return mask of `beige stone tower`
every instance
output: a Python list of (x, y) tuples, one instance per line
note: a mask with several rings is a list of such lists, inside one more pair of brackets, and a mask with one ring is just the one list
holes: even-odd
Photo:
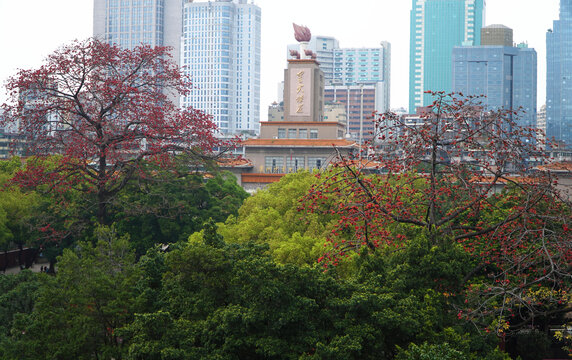
[(288, 67), (285, 71), (284, 102), (284, 108), (285, 112), (284, 117), (284, 121), (323, 121), (324, 103), (324, 75), (318, 63), (315, 59), (310, 58), (306, 59), (288, 59)]

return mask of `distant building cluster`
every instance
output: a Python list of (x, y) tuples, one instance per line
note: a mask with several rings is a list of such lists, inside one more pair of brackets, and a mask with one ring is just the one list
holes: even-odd
[[(203, 1), (181, 0), (94, 0), (94, 36), (125, 48), (132, 48), (141, 44), (169, 46), (175, 59), (192, 79), (194, 87), (188, 97), (173, 99), (183, 106), (196, 108), (211, 114), (222, 136), (241, 135), (245, 138), (269, 137), (269, 126), (277, 139), (315, 139), (314, 128), (280, 126), (273, 124), (304, 121), (336, 123), (335, 129), (328, 137), (349, 140), (361, 144), (370, 138), (373, 131), (372, 113), (390, 111), (391, 63), (391, 43), (380, 41), (379, 46), (370, 48), (342, 47), (334, 36), (312, 35), (308, 29), (298, 27), (297, 31), (304, 41), (287, 47), (288, 68), (275, 103), (268, 106), (268, 122), (261, 121), (261, 9), (251, 0), (219, 0)], [(467, 95), (483, 95), (483, 109), (505, 108), (520, 112), (515, 121), (520, 125), (537, 127), (545, 132), (551, 148), (562, 154), (572, 148), (572, 71), (572, 0), (560, 0), (560, 15), (546, 35), (547, 47), (546, 105), (537, 110), (537, 53), (524, 42), (515, 43), (512, 29), (500, 24), (485, 25), (486, 0), (412, 0), (410, 16), (409, 99), (408, 109), (398, 111), (403, 114), (413, 114), (433, 101), (430, 91), (457, 92)], [(313, 91), (298, 87), (308, 79), (296, 76), (293, 68), (310, 62), (318, 67)], [(15, 136), (14, 131), (0, 130), (0, 144)], [(306, 116), (295, 121), (289, 112), (295, 107)], [(291, 92), (297, 81), (296, 93)]]
[(175, 0), (148, 0), (142, 1), (94, 0), (94, 36), (126, 48), (132, 48), (142, 43), (154, 46), (170, 46), (175, 59), (192, 79), (193, 88), (189, 96), (180, 99), (181, 105), (199, 109), (211, 115), (222, 135), (231, 135), (245, 133), (253, 135), (259, 133), (260, 111), (261, 22), (261, 11), (259, 7), (244, 0), (221, 0), (202, 2)]

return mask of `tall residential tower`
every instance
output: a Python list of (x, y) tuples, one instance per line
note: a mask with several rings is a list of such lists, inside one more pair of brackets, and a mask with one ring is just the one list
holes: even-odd
[(469, 45), (480, 45), (481, 28), (484, 22), (485, 0), (412, 0), (412, 6), (410, 24), (410, 73), (409, 96), (409, 111), (414, 113), (417, 107), (429, 105), (434, 99), (424, 91), (451, 91), (452, 78), (451, 73), (452, 50), (454, 46)]
[(168, 46), (172, 48), (173, 59), (178, 63), (182, 22), (182, 8), (183, 0), (94, 0), (94, 11), (93, 32), (94, 36), (111, 44), (116, 44), (124, 48), (131, 49), (142, 44), (154, 46)]
[(183, 105), (202, 110), (212, 115), (221, 132), (225, 134), (250, 133), (259, 133), (260, 109), (261, 29), (261, 11), (259, 7), (244, 0), (218, 0), (206, 2), (186, 2), (183, 8), (183, 33), (181, 41), (181, 65), (193, 81), (193, 89), (190, 94), (182, 100)]
[(553, 29), (547, 32), (546, 37), (547, 74), (546, 79), (546, 133), (548, 140), (554, 139), (561, 144), (572, 148), (572, 31), (572, 0), (560, 0), (560, 19), (553, 22)]

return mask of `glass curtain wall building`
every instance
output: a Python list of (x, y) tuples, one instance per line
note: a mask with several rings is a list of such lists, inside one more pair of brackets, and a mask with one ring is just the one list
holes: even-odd
[(223, 134), (232, 134), (243, 133), (258, 134), (260, 129), (260, 73), (261, 51), (261, 12), (259, 7), (253, 4), (247, 4), (246, 0), (219, 0), (206, 2), (188, 2), (183, 5), (183, 32), (181, 42), (181, 64), (193, 82), (193, 88), (190, 95), (182, 99), (183, 106), (188, 106), (205, 111), (213, 116), (215, 122)]
[(561, 144), (572, 148), (572, 0), (560, 0), (560, 13), (559, 20), (553, 21), (553, 28), (546, 33), (547, 64), (546, 91), (546, 133), (548, 140), (554, 139)]
[(184, 0), (94, 0), (94, 15), (93, 30), (94, 36), (112, 44), (116, 44), (124, 48), (131, 49), (142, 44), (154, 46), (168, 46), (172, 48), (173, 59), (178, 62), (182, 21), (182, 5)]
[(489, 109), (522, 109), (522, 112), (516, 120), (520, 126), (536, 127), (537, 81), (537, 51), (522, 44), (518, 47), (496, 46), (456, 47), (453, 51), (453, 82), (452, 91), (462, 93), (466, 95), (486, 95), (482, 100), (485, 107)]
[(425, 91), (451, 91), (452, 78), (451, 65), (453, 47), (464, 45), (480, 45), (481, 29), (484, 23), (485, 5), (485, 0), (412, 0), (412, 9), (410, 15), (410, 73), (409, 96), (409, 111), (414, 113), (417, 107), (429, 105), (434, 99), (428, 94), (424, 94)]

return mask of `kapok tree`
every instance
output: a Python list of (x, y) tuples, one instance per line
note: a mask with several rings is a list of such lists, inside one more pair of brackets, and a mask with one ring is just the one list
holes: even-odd
[(96, 195), (97, 218), (100, 223), (106, 223), (108, 205), (112, 198), (123, 189), (131, 178), (139, 172), (142, 161), (152, 161), (164, 166), (169, 164), (174, 155), (185, 155), (191, 160), (202, 160), (213, 157), (213, 150), (229, 146), (215, 137), (216, 126), (209, 115), (191, 108), (180, 109), (172, 100), (191, 91), (191, 83), (172, 60), (167, 47), (140, 46), (129, 50), (109, 45), (94, 38), (64, 46), (48, 56), (41, 68), (33, 70), (23, 70), (8, 80), (7, 87), (12, 101), (2, 107), (8, 112), (5, 121), (19, 126), (19, 132), (25, 136), (29, 154), (40, 158), (54, 154), (60, 154), (49, 167), (42, 161), (29, 161), (26, 168), (14, 180), (23, 185), (32, 186), (43, 184), (51, 191), (65, 191), (71, 188)]
[(365, 145), (361, 154), (349, 158), (340, 156), (334, 168), (320, 175), (322, 180), (312, 188), (305, 203), (306, 210), (326, 212), (340, 219), (329, 240), (335, 249), (321, 259), (326, 265), (337, 264), (340, 258), (354, 251), (372, 251), (379, 247), (401, 248), (406, 246), (413, 236), (424, 234), (434, 246), (455, 243), (473, 256), (476, 266), (464, 276), (464, 281), (454, 291), (466, 291), (467, 302), (458, 315), (482, 324), (495, 315), (500, 316), (495, 323), (499, 332), (506, 328), (507, 317), (517, 317), (524, 325), (534, 316), (547, 311), (567, 312), (572, 252), (571, 212), (554, 187), (556, 180), (550, 173), (534, 171), (534, 166), (544, 161), (536, 130), (517, 126), (518, 112), (507, 110), (484, 111), (479, 98), (438, 92), (433, 94), (435, 101), (417, 116), (398, 116), (391, 113), (375, 114), (375, 131), (372, 142)]

